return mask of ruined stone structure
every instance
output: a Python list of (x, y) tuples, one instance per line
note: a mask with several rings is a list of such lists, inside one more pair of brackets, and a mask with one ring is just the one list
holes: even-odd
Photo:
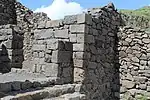
[(66, 16), (62, 19), (58, 20), (52, 20), (43, 13), (34, 13), (20, 3), (12, 0), (1, 0), (0, 4), (2, 4), (3, 11), (0, 11), (0, 24), (1, 22), (0, 31), (0, 82), (0, 96), (1, 100), (121, 100), (137, 100), (143, 97), (150, 98), (150, 79), (149, 81), (150, 73), (150, 60), (149, 62), (150, 54), (150, 34), (142, 29), (133, 27), (133, 26), (142, 26), (146, 27), (148, 23), (140, 25), (134, 20), (131, 26), (127, 26), (129, 19), (125, 16), (118, 13), (113, 4), (109, 4), (101, 8), (94, 8), (90, 9), (85, 13), (76, 15)]

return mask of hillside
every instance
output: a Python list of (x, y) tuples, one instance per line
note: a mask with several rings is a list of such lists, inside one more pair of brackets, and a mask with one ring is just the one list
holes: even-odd
[(122, 9), (118, 11), (121, 13), (122, 17), (124, 20), (126, 25), (130, 25), (136, 27), (138, 27), (150, 30), (149, 28), (150, 26), (150, 6), (146, 6), (139, 9), (133, 10), (128, 10)]
[(150, 6), (146, 6), (144, 7), (143, 7), (139, 9), (133, 10), (129, 10), (121, 9), (120, 12), (125, 14), (129, 14), (135, 16), (139, 16), (144, 17), (148, 19), (150, 19)]

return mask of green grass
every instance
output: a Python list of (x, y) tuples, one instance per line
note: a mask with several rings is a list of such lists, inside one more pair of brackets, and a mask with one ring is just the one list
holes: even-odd
[(137, 99), (140, 100), (148, 100), (146, 96), (144, 95), (139, 98)]
[(125, 14), (133, 16), (137, 16), (144, 17), (147, 19), (150, 19), (150, 6), (146, 6), (139, 9), (133, 10), (127, 10), (123, 9), (119, 10), (119, 12)]

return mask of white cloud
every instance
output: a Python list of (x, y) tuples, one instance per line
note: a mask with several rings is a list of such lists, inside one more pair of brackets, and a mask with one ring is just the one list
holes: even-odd
[(53, 3), (46, 7), (44, 6), (40, 7), (42, 8), (38, 8), (34, 11), (37, 12), (43, 12), (47, 14), (50, 18), (50, 19), (54, 20), (57, 19), (61, 19), (66, 15), (72, 15), (82, 13), (84, 9), (83, 8), (79, 3), (73, 2), (68, 2), (65, 0), (54, 0)]

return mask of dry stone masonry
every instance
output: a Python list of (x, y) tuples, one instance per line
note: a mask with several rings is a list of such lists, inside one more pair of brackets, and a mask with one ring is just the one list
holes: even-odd
[(18, 2), (14, 0), (2, 0), (0, 2), (2, 11), (0, 10), (0, 71), (0, 96), (1, 100), (139, 100), (145, 98), (148, 100), (150, 99), (150, 60), (150, 33), (140, 27), (146, 28), (149, 24), (149, 22), (143, 23), (139, 25), (136, 21), (132, 22), (129, 16), (118, 13), (113, 4), (111, 3), (106, 6), (99, 8), (93, 8), (84, 13), (75, 15), (65, 16), (64, 19), (56, 20), (52, 20), (44, 13), (35, 13)]
[[(120, 91), (122, 99), (123, 98), (130, 99), (134, 97), (136, 99), (140, 98), (143, 95), (147, 97), (150, 97), (149, 82), (150, 84), (149, 75), (150, 75), (149, 71), (150, 61), (149, 62), (150, 57), (149, 53), (150, 47), (149, 48), (150, 42), (150, 34), (138, 28), (126, 27), (128, 26), (119, 29), (121, 30), (118, 33), (119, 42), (118, 43), (119, 58), (120, 68), (120, 73), (121, 89)], [(126, 95), (123, 95), (124, 94)]]

